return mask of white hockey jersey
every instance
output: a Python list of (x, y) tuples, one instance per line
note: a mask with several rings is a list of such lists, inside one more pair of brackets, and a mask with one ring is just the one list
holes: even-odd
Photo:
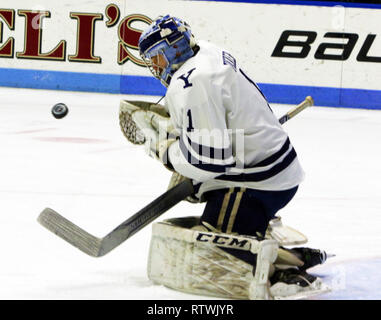
[(231, 54), (205, 41), (198, 41), (200, 49), (196, 55), (185, 62), (173, 76), (166, 95), (165, 103), (173, 123), (179, 134), (179, 139), (170, 146), (168, 153), (169, 161), (177, 172), (194, 180), (197, 185), (197, 194), (199, 198), (204, 192), (217, 189), (233, 187), (243, 187), (262, 190), (286, 190), (299, 185), (304, 175), (295, 151), (286, 133), (278, 121), (257, 85), (246, 74)]

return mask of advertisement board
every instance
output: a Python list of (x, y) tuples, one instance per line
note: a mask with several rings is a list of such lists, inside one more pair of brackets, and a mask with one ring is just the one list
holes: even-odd
[(378, 25), (381, 18), (381, 10), (372, 8), (333, 6), (303, 5), (303, 1), (284, 4), (255, 1), (234, 2), (218, 1), (148, 0), (118, 0), (112, 1), (94, 0), (83, 3), (71, 0), (57, 1), (40, 0), (37, 4), (24, 0), (2, 0), (0, 10), (0, 86), (134, 94), (164, 95), (166, 89), (152, 76), (140, 58), (137, 45), (140, 34), (157, 16), (168, 14), (178, 16), (189, 23), (196, 38), (212, 42), (230, 52), (239, 62), (242, 67), (258, 84), (271, 103), (298, 103), (308, 95), (314, 96), (316, 105), (326, 106), (381, 109), (381, 43)]

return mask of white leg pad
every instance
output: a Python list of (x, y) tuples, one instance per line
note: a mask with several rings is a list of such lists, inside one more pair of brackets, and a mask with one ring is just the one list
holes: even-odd
[[(230, 299), (271, 299), (268, 282), (270, 266), (276, 259), (278, 247), (276, 240), (257, 241), (254, 237), (241, 236), (190, 229), (199, 223), (199, 217), (187, 217), (167, 220), (153, 224), (147, 271), (150, 279), (155, 283), (188, 293), (220, 297)], [(219, 246), (244, 250), (249, 250), (257, 255), (257, 264), (255, 273), (253, 276), (253, 267), (220, 249)]]
[(257, 242), (258, 246), (255, 249), (253, 245), (250, 251), (257, 254), (257, 263), (255, 273), (255, 277), (250, 285), (249, 292), (249, 298), (253, 300), (264, 299), (272, 299), (268, 289), (269, 281), (269, 275), (270, 267), (276, 259), (278, 250), (278, 246), (275, 241), (267, 240), (265, 241)]

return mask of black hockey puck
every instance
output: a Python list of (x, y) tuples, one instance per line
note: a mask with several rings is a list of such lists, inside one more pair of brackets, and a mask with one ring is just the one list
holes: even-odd
[(60, 119), (66, 116), (67, 115), (69, 110), (67, 106), (63, 103), (59, 103), (55, 105), (54, 105), (51, 112), (56, 119)]

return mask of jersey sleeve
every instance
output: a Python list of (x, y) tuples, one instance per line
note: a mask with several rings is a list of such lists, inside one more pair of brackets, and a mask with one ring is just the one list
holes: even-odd
[(225, 174), (228, 169), (235, 166), (235, 162), (231, 140), (232, 135), (227, 128), (226, 119), (226, 111), (222, 101), (221, 86), (216, 84), (214, 79), (197, 72), (197, 68), (193, 73), (186, 78), (188, 72), (178, 78), (173, 91), (172, 89), (167, 100), (172, 119), (180, 134), (177, 141), (171, 145), (168, 152), (169, 160), (176, 171), (185, 176), (200, 182), (212, 179), (222, 174)]

